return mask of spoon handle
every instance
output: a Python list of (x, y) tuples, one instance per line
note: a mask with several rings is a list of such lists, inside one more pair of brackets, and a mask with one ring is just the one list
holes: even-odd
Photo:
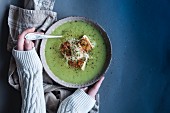
[(47, 35), (40, 34), (32, 33), (28, 33), (25, 37), (26, 39), (31, 40), (45, 39), (50, 38), (61, 38), (63, 36), (59, 36)]

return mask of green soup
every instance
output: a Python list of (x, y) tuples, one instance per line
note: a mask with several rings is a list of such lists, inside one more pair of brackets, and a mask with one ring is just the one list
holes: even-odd
[[(106, 47), (103, 39), (99, 31), (92, 25), (83, 21), (71, 21), (73, 22), (68, 22), (62, 25), (55, 29), (52, 33), (52, 35), (62, 35), (63, 37), (59, 39), (48, 39), (46, 44), (45, 51), (45, 55), (47, 63), (50, 69), (57, 77), (66, 82), (77, 84), (82, 84), (86, 83), (90, 81), (95, 77), (97, 76), (97, 75), (102, 69), (105, 62), (106, 56)], [(89, 38), (91, 42), (95, 43), (95, 46), (90, 53), (89, 52), (90, 57), (86, 65), (86, 67), (84, 71), (71, 67), (67, 64), (66, 60), (60, 52), (59, 47), (60, 49), (60, 44), (70, 39), (71, 38), (78, 38), (80, 39), (83, 35), (87, 35)]]

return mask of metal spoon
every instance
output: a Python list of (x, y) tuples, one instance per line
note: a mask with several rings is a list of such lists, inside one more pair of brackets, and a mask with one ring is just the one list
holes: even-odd
[(26, 39), (31, 40), (45, 39), (50, 38), (61, 38), (63, 36), (56, 36), (50, 35), (46, 35), (34, 33), (28, 33), (25, 37)]

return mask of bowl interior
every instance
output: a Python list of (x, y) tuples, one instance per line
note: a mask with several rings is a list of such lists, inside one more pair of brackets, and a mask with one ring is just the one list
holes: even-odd
[(104, 64), (101, 70), (97, 75), (98, 76), (94, 77), (91, 81), (85, 83), (79, 84), (69, 83), (62, 80), (57, 77), (50, 69), (47, 63), (45, 55), (45, 49), (47, 41), (47, 39), (42, 40), (40, 48), (40, 55), (42, 62), (43, 65), (45, 70), (50, 77), (56, 82), (64, 86), (72, 88), (76, 88), (85, 87), (91, 85), (100, 79), (101, 76), (104, 75), (108, 68), (111, 61), (111, 57), (112, 53), (110, 40), (109, 39), (106, 33), (102, 27), (101, 27), (96, 23), (84, 17), (69, 17), (62, 19), (53, 24), (47, 31), (46, 34), (50, 34), (57, 28), (65, 23), (73, 21), (83, 21), (87, 23), (89, 23), (95, 27), (95, 29), (97, 29), (100, 33), (101, 34), (103, 39), (104, 39), (104, 42), (106, 46), (106, 59)]

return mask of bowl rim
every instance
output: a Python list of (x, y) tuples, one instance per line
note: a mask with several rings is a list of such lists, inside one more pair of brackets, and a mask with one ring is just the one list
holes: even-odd
[[(110, 65), (112, 58), (112, 49), (111, 42), (107, 34), (103, 28), (97, 23), (85, 17), (73, 16), (69, 17), (67, 17), (57, 21), (58, 22), (56, 22), (50, 27), (48, 29), (45, 34), (51, 34), (56, 28), (65, 23), (73, 21), (83, 21), (87, 22), (91, 24), (100, 32), (102, 36), (105, 40), (106, 46), (106, 51), (108, 51), (110, 52), (105, 54), (107, 54), (106, 56), (106, 60), (104, 65), (102, 69), (102, 72), (99, 72), (96, 76), (96, 77), (92, 78), (94, 79), (90, 81), (82, 84), (77, 84), (66, 82), (63, 80), (62, 80), (56, 76), (55, 75), (50, 69), (48, 65), (47, 64), (45, 56), (45, 50), (47, 39), (43, 39), (41, 42), (40, 47), (40, 56), (42, 63), (43, 66), (45, 71), (49, 77), (57, 83), (66, 87), (73, 88), (77, 88), (86, 87), (91, 85), (98, 81), (107, 71), (110, 66)], [(104, 38), (103, 36), (104, 34)]]

